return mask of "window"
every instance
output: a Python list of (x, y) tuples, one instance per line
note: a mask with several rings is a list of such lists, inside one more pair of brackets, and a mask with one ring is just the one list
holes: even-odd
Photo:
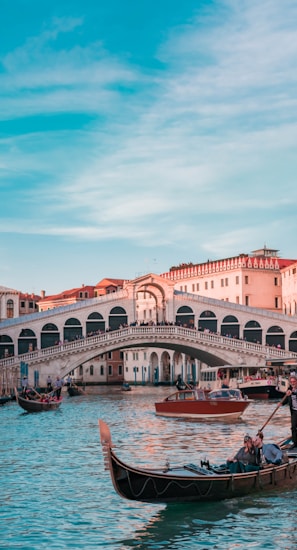
[(245, 305), (248, 306), (249, 306), (249, 296), (245, 296)]
[(240, 303), (239, 298), (239, 296), (236, 296), (236, 303), (239, 304)]
[(249, 284), (249, 280), (248, 276), (245, 276), (245, 284)]
[(147, 352), (144, 352), (144, 360), (148, 359), (147, 358)]
[(13, 300), (9, 299), (8, 301), (7, 299), (7, 318), (13, 318), (14, 314), (14, 304)]
[(209, 289), (208, 288), (208, 283), (206, 280), (205, 285), (205, 290)]
[(196, 286), (196, 291), (199, 291), (200, 287), (199, 288), (199, 283), (197, 283)]
[(118, 367), (118, 375), (121, 376), (122, 376), (123, 372), (123, 367), (124, 366), (120, 365)]
[(239, 285), (239, 276), (236, 276), (236, 285)]
[(138, 352), (133, 352), (133, 360), (138, 360)]
[(128, 353), (125, 353), (125, 360), (128, 361)]
[(277, 286), (278, 286), (278, 279), (276, 276), (274, 279), (274, 285)]
[(110, 350), (108, 353), (108, 359), (112, 359), (112, 353)]
[(83, 367), (81, 364), (79, 367), (79, 375), (82, 376), (83, 374)]
[(185, 292), (187, 292), (187, 285), (185, 285)]
[(93, 376), (94, 374), (94, 366), (92, 365), (90, 365), (90, 376)]
[(225, 278), (225, 285), (227, 288), (228, 284), (228, 278)]
[(111, 376), (113, 375), (113, 370), (112, 365), (109, 365), (108, 368), (108, 375)]
[(275, 297), (275, 308), (278, 309), (279, 307), (279, 298), (277, 297)]
[(211, 283), (211, 287), (213, 290), (214, 286), (214, 282), (212, 279)]
[(221, 279), (221, 287), (224, 287), (224, 279)]
[(195, 284), (192, 284), (192, 292), (196, 291), (195, 290)]
[(29, 303), (29, 307), (30, 309), (34, 309), (34, 304), (31, 300)]
[(20, 307), (23, 308), (25, 308), (25, 301), (21, 301), (20, 303)]

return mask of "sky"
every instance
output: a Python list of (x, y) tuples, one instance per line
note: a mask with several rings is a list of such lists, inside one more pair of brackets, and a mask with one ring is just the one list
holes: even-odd
[(278, 250), (282, 258), (297, 259), (297, 184), (297, 4), (295, 0), (140, 0), (13, 0), (1, 0), (0, 43), (0, 285), (25, 292), (50, 295), (83, 285), (95, 285), (103, 278), (132, 279), (151, 272), (160, 274), (181, 263), (198, 263), (249, 253), (264, 246)]

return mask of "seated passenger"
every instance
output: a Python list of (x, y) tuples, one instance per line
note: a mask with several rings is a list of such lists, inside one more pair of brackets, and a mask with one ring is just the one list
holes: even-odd
[(269, 464), (280, 465), (283, 461), (283, 453), (279, 446), (275, 444), (263, 444), (263, 433), (259, 432), (255, 438), (253, 439), (253, 443), (258, 453), (258, 460), (261, 465)]
[(259, 469), (259, 465), (258, 454), (253, 444), (252, 438), (248, 434), (244, 436), (244, 446), (240, 448), (233, 458), (229, 458), (227, 461), (227, 465), (231, 473), (247, 472)]

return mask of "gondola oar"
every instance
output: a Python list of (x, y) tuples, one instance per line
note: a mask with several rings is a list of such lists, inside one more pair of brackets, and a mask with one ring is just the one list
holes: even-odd
[(286, 399), (287, 396), (286, 393), (275, 409), (264, 424), (258, 431), (258, 435), (260, 431), (261, 432), (262, 432), (271, 419)]

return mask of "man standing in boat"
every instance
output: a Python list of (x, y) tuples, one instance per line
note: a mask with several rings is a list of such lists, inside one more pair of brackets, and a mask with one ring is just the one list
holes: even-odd
[(295, 449), (297, 450), (297, 379), (296, 375), (290, 375), (289, 379), (290, 387), (286, 393), (286, 399), (281, 403), (282, 405), (289, 404), (291, 415), (291, 431), (293, 444)]
[(61, 377), (57, 376), (54, 386), (55, 392), (55, 394), (58, 400), (60, 399), (62, 387), (63, 385), (63, 381), (59, 378)]

